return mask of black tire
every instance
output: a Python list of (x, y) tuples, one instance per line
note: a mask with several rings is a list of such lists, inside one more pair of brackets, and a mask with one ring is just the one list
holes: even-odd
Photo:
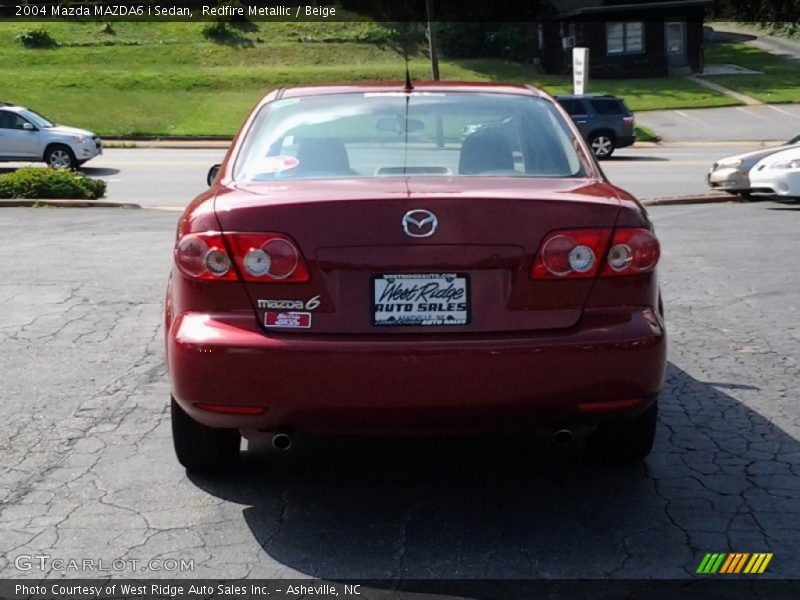
[(60, 168), (73, 169), (77, 168), (78, 164), (77, 160), (73, 152), (68, 146), (61, 144), (52, 144), (45, 150), (44, 159), (50, 168)]
[(184, 412), (174, 399), (171, 399), (171, 416), (174, 447), (179, 462), (188, 470), (200, 472), (218, 472), (235, 466), (238, 462), (241, 437), (240, 432), (236, 429), (225, 429), (208, 427), (196, 421)]
[(642, 461), (651, 451), (655, 437), (658, 411), (657, 402), (654, 402), (648, 409), (636, 417), (627, 421), (603, 424), (599, 425), (588, 441), (587, 449), (590, 456), (608, 464), (632, 464)]
[(614, 135), (607, 132), (596, 132), (591, 135), (589, 139), (589, 145), (594, 155), (599, 161), (610, 157), (613, 153), (616, 147)]

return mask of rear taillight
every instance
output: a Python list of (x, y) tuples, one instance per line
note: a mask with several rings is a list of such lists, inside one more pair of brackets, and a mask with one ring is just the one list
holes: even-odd
[(531, 270), (531, 277), (535, 279), (558, 279), (594, 277), (598, 271), (600, 260), (607, 245), (610, 237), (610, 230), (604, 229), (576, 229), (551, 232), (544, 240)]
[(262, 282), (305, 282), (310, 279), (309, 271), (303, 258), (295, 243), (286, 236), (276, 233), (234, 233), (226, 235), (226, 239), (230, 242), (235, 261), (240, 272), (246, 281)]
[(618, 228), (611, 239), (611, 229), (579, 229), (554, 231), (547, 235), (543, 241), (531, 268), (531, 279), (573, 279), (594, 277), (600, 271), (600, 276), (622, 276), (649, 272), (653, 270), (660, 256), (659, 243), (651, 231), (640, 228)]
[(186, 234), (182, 237), (175, 248), (175, 257), (176, 263), (183, 274), (191, 278), (209, 281), (237, 280), (234, 264), (245, 281), (272, 282), (304, 282), (310, 279), (308, 268), (296, 244), (287, 236), (277, 233), (227, 233), (223, 235), (215, 232)]
[(606, 263), (601, 276), (619, 276), (650, 272), (655, 268), (660, 256), (660, 245), (654, 234), (650, 230), (639, 228), (619, 228), (615, 232), (608, 254)]
[(236, 280), (236, 276), (232, 268), (230, 258), (226, 250), (221, 233), (194, 233), (183, 236), (175, 247), (174, 254), (176, 263), (182, 273), (192, 279), (221, 281), (228, 280)]
[(635, 120), (634, 116), (627, 116), (623, 117), (623, 122), (628, 125), (634, 125), (635, 121)]

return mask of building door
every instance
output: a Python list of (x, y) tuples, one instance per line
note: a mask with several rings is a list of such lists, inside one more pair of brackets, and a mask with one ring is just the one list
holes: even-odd
[(679, 67), (687, 65), (686, 38), (686, 22), (680, 21), (665, 22), (665, 39), (667, 60), (670, 67)]

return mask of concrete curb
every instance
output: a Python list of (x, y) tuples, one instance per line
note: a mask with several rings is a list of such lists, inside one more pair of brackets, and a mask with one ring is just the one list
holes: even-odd
[(136, 140), (114, 139), (104, 139), (103, 144), (104, 148), (115, 149), (120, 149), (147, 148), (152, 149), (156, 148), (175, 149), (227, 149), (230, 145), (233, 139), (227, 140), (208, 139), (186, 140)]
[(0, 208), (23, 207), (42, 207), (65, 208), (114, 208), (139, 209), (143, 208), (139, 204), (116, 202), (100, 200), (53, 199), (0, 199)]
[[(758, 141), (754, 140), (726, 141), (692, 141), (666, 140), (657, 143), (647, 142), (643, 142), (641, 147), (649, 147), (653, 148), (664, 147), (697, 147), (720, 148), (730, 147), (765, 148), (784, 145), (786, 144), (786, 140), (770, 140)], [(637, 142), (634, 147), (638, 147), (641, 144)], [(643, 144), (654, 144), (650, 146), (646, 146)]]
[(682, 196), (662, 197), (641, 200), (641, 203), (646, 206), (686, 205), (697, 204), (723, 203), (726, 202), (742, 202), (742, 200), (736, 196), (729, 194), (715, 194), (702, 194)]

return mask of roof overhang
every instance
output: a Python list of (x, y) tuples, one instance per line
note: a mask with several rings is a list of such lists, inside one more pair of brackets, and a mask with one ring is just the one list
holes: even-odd
[(597, 16), (600, 17), (607, 13), (617, 13), (667, 9), (667, 10), (706, 6), (713, 4), (713, 0), (668, 0), (661, 2), (643, 2), (632, 4), (604, 5), (605, 6), (590, 6), (574, 9), (559, 13), (559, 17)]

